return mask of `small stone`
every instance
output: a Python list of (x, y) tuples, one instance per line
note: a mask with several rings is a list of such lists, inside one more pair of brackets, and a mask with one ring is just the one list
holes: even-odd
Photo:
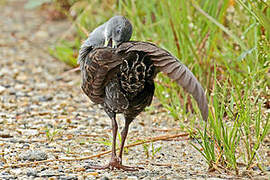
[[(2, 133), (1, 131), (0, 136), (2, 138), (9, 138), (14, 137), (12, 135), (7, 133)], [(0, 124), (1, 124), (1, 123), (0, 122)]]
[(252, 170), (256, 171), (260, 169), (256, 166), (254, 166), (253, 165)]
[(0, 94), (1, 94), (7, 89), (5, 87), (0, 85)]
[(50, 101), (54, 98), (51, 96), (41, 96), (40, 98), (39, 96), (39, 101), (43, 102)]
[(16, 91), (16, 96), (19, 97), (27, 97), (28, 95), (26, 93), (19, 91), (17, 93)]
[(0, 175), (0, 179), (5, 180), (10, 180), (15, 179), (15, 177), (11, 175)]
[(48, 88), (48, 84), (46, 83), (39, 83), (35, 84), (35, 87), (38, 89), (44, 89)]
[(48, 32), (44, 31), (40, 31), (42, 30), (38, 31), (35, 35), (35, 38), (40, 39), (44, 39), (48, 38), (49, 34), (48, 36)]
[(32, 161), (37, 161), (46, 160), (48, 156), (47, 155), (45, 152), (41, 151), (30, 150), (24, 153), (19, 156), (20, 158), (20, 159)]
[(58, 179), (61, 180), (76, 180), (79, 179), (75, 176), (62, 176)]
[(28, 80), (29, 77), (23, 74), (20, 75), (15, 78), (19, 81), (22, 81), (23, 82), (27, 80)]
[(40, 134), (39, 133), (39, 131), (34, 129), (18, 129), (18, 131), (20, 131), (23, 135), (32, 136)]
[(127, 180), (137, 180), (139, 178), (135, 176), (129, 176), (128, 175)]
[(111, 180), (106, 176), (104, 176), (100, 179), (103, 180)]
[(56, 173), (51, 171), (46, 170), (48, 171), (44, 171), (39, 174), (40, 177), (49, 177), (54, 178), (56, 176), (60, 176)]
[(18, 168), (14, 168), (16, 169), (12, 169), (10, 170), (11, 174), (18, 176), (19, 175), (22, 173), (22, 169)]
[(11, 74), (11, 71), (7, 68), (1, 68), (0, 73), (0, 77), (6, 75)]
[(32, 169), (28, 169), (26, 173), (27, 176), (31, 176), (36, 177), (37, 175), (37, 171), (36, 170), (31, 168)]

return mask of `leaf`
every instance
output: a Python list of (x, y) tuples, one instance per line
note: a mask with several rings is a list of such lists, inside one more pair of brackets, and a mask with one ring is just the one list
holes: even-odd
[(243, 52), (241, 54), (237, 59), (237, 60), (241, 60), (245, 59), (245, 58), (247, 55), (252, 53), (254, 49), (255, 50), (257, 47), (256, 46)]
[[(252, 3), (249, 1), (248, 0), (249, 4), (253, 7), (251, 8), (250, 8), (243, 2), (245, 1), (240, 0), (236, 1), (249, 12), (253, 17), (257, 19), (257, 20), (266, 30), (270, 32), (270, 19), (268, 17), (263, 14), (262, 10), (261, 10)], [(266, 4), (267, 6), (269, 5), (267, 4)]]

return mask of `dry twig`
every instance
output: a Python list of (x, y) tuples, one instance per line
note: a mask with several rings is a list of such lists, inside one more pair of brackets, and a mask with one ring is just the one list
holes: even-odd
[(149, 164), (155, 166), (159, 166), (170, 167), (174, 167), (172, 166), (176, 167), (180, 167), (180, 165), (178, 164), (171, 164), (167, 163), (169, 164), (156, 163), (148, 161), (145, 162), (137, 163), (139, 164), (143, 164), (148, 165)]
[[(37, 165), (43, 163), (58, 161), (68, 162), (69, 161), (78, 161), (83, 160), (92, 159), (96, 157), (100, 157), (107, 154), (111, 153), (111, 150), (109, 150), (95, 155), (78, 158), (65, 159), (67, 158), (54, 159), (39, 161), (31, 162), (27, 163), (9, 164), (3, 166), (3, 168), (16, 167), (20, 167), (33, 165)], [(190, 135), (187, 133), (182, 133), (184, 134), (169, 135), (165, 135), (152, 138), (150, 138), (146, 140), (139, 142), (135, 143), (125, 146), (125, 148), (128, 148), (140, 145), (146, 143), (154, 142), (159, 141), (167, 140), (180, 137), (184, 137)]]

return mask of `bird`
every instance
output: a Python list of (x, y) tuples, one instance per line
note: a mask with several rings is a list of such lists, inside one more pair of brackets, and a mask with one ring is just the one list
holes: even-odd
[[(142, 168), (127, 166), (122, 164), (122, 158), (123, 150), (129, 127), (131, 123), (146, 107), (151, 105), (155, 90), (154, 79), (159, 72), (162, 72), (175, 81), (194, 97), (198, 105), (204, 120), (206, 121), (208, 116), (208, 102), (204, 91), (201, 85), (191, 71), (174, 56), (166, 50), (150, 42), (134, 41), (130, 41), (131, 34), (130, 27), (123, 28), (123, 26), (130, 26), (129, 20), (125, 19), (120, 26), (126, 31), (121, 31), (122, 41), (115, 40), (113, 36), (106, 36), (106, 32), (109, 35), (108, 31), (115, 31), (115, 27), (109, 27), (105, 30), (99, 27), (89, 35), (98, 35), (101, 37), (93, 37), (84, 42), (80, 51), (79, 60), (82, 77), (82, 82), (81, 86), (83, 91), (89, 98), (93, 102), (102, 106), (104, 110), (111, 120), (113, 137), (111, 159), (107, 165), (103, 166), (89, 166), (89, 168), (98, 169), (121, 169), (125, 171), (136, 171)], [(118, 125), (116, 119), (116, 114), (123, 114), (125, 122), (121, 135), (121, 142), (118, 157), (116, 154), (116, 138), (118, 130)], [(88, 47), (91, 44), (95, 44), (95, 42), (87, 42), (91, 39), (98, 39), (103, 45)], [(106, 44), (105, 40), (118, 43), (113, 45)]]

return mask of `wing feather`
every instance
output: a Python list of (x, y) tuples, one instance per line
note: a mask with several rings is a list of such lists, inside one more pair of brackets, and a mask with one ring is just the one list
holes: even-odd
[(151, 43), (146, 42), (142, 42), (130, 41), (131, 42), (122, 43), (117, 50), (118, 53), (128, 52), (135, 51), (141, 51), (145, 53), (150, 56), (152, 61), (155, 66), (159, 68), (159, 70), (175, 81), (185, 89), (189, 93), (193, 96), (197, 103), (201, 112), (203, 119), (206, 121), (208, 117), (208, 104), (206, 96), (204, 91), (201, 85), (191, 71), (176, 58), (167, 51)]
[(106, 83), (110, 81), (116, 74), (118, 70), (117, 68), (123, 62), (124, 56), (133, 51), (138, 52), (142, 52), (149, 56), (154, 64), (158, 69), (180, 85), (189, 93), (193, 96), (197, 103), (201, 112), (203, 119), (207, 121), (208, 115), (208, 103), (206, 98), (205, 93), (201, 85), (191, 71), (176, 58), (167, 51), (151, 43), (130, 41), (131, 42), (122, 43), (117, 49), (107, 48), (97, 48), (91, 51), (86, 59), (85, 66), (84, 80), (85, 88), (84, 90), (91, 100), (96, 103), (103, 103), (104, 101), (105, 89)]
[[(110, 48), (97, 48), (93, 50), (92, 50), (85, 59), (85, 61), (84, 66), (82, 71), (83, 73), (83, 79), (82, 88), (92, 102), (99, 104), (104, 103), (105, 89), (106, 84), (109, 80), (113, 78), (115, 76), (108, 76), (108, 74), (113, 74), (109, 72), (115, 72), (117, 67), (122, 63), (122, 59), (114, 53), (114, 49)], [(117, 73), (113, 73), (114, 75)]]

